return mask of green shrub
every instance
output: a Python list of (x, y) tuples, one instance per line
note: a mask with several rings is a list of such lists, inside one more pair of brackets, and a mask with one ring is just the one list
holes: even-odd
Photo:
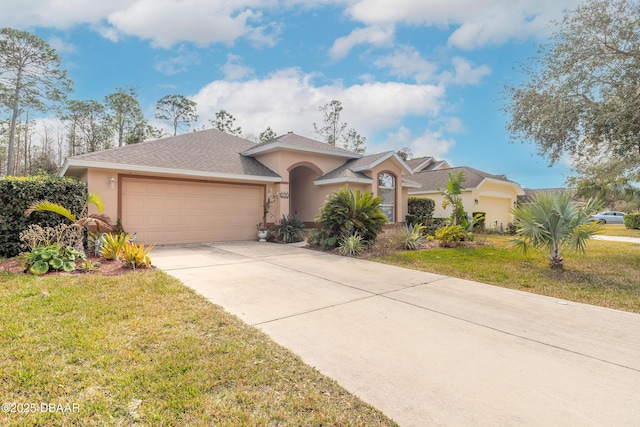
[(473, 224), (472, 228), (475, 229), (484, 229), (485, 227), (486, 212), (473, 212), (472, 214), (472, 218), (478, 218), (478, 220)]
[(61, 246), (57, 244), (48, 246), (44, 246), (37, 248), (26, 254), (24, 259), (26, 266), (32, 274), (37, 275), (44, 274), (51, 270), (59, 270), (69, 272), (74, 270), (76, 260), (85, 258), (84, 254), (77, 251), (71, 246)]
[(358, 234), (352, 234), (341, 239), (338, 247), (340, 254), (346, 256), (358, 256), (362, 254), (366, 250), (366, 245), (362, 237)]
[(346, 187), (327, 196), (325, 203), (316, 217), (316, 228), (311, 235), (311, 243), (319, 245), (324, 249), (336, 247), (341, 239), (354, 234), (359, 234), (367, 245), (374, 242), (388, 220), (381, 212), (380, 207), (381, 197), (374, 197), (370, 191), (362, 192), (356, 188), (355, 193), (350, 188)]
[(439, 242), (441, 246), (448, 247), (452, 247), (456, 246), (461, 242), (465, 240), (466, 234), (463, 228), (459, 225), (447, 225), (435, 231), (435, 239)]
[(270, 239), (283, 243), (291, 243), (303, 241), (304, 223), (294, 216), (290, 214), (286, 216), (283, 215), (282, 219), (273, 226), (269, 231), (270, 235)]
[(421, 224), (426, 225), (431, 221), (435, 207), (435, 201), (428, 198), (409, 197), (408, 202), (408, 213), (405, 219), (407, 224)]
[(420, 241), (424, 239), (425, 237), (424, 231), (426, 227), (421, 224), (410, 224), (404, 226), (403, 233), (403, 245), (404, 249), (411, 250), (416, 250), (420, 248)]
[(87, 196), (86, 185), (78, 180), (51, 176), (29, 176), (27, 177), (8, 177), (0, 178), (0, 257), (12, 257), (18, 255), (23, 247), (20, 238), (20, 234), (28, 229), (29, 225), (37, 224), (43, 227), (55, 227), (59, 224), (68, 223), (65, 218), (50, 212), (36, 212), (26, 218), (24, 213), (33, 203), (43, 200), (53, 200), (66, 206), (73, 212), (79, 213)]
[(640, 229), (640, 213), (636, 213), (638, 214), (626, 214), (623, 218), (624, 224), (627, 229)]

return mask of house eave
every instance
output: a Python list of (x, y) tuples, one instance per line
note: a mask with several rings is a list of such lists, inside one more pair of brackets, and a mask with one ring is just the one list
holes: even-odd
[(282, 177), (273, 177), (254, 175), (232, 174), (228, 173), (212, 172), (158, 167), (102, 162), (90, 162), (67, 159), (64, 164), (59, 174), (61, 176), (65, 176), (68, 171), (75, 169), (95, 168), (98, 169), (108, 169), (150, 173), (179, 176), (189, 176), (201, 178), (209, 178), (244, 181), (272, 182), (282, 182)]
[(345, 184), (349, 183), (360, 184), (364, 184), (373, 185), (373, 179), (361, 178), (355, 178), (341, 177), (337, 178), (322, 180), (318, 180), (314, 181), (314, 185), (319, 186), (337, 184)]

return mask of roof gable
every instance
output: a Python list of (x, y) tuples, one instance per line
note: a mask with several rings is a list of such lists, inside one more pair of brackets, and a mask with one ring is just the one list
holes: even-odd
[(334, 146), (324, 142), (305, 137), (290, 132), (277, 137), (269, 141), (255, 145), (241, 153), (245, 156), (251, 157), (279, 150), (287, 150), (300, 151), (333, 156), (341, 157), (349, 159), (359, 158), (363, 155)]

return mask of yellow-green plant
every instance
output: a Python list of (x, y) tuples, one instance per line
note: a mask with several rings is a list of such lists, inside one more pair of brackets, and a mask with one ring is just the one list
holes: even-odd
[(154, 245), (149, 246), (146, 248), (144, 248), (144, 244), (137, 245), (129, 241), (125, 243), (123, 251), (123, 258), (127, 265), (135, 269), (137, 267), (147, 267), (151, 266), (151, 260), (148, 255), (154, 246)]
[(104, 234), (101, 238), (101, 248), (100, 252), (101, 256), (106, 259), (113, 260), (122, 259), (125, 246), (130, 240), (132, 236), (126, 233), (120, 233), (118, 234)]

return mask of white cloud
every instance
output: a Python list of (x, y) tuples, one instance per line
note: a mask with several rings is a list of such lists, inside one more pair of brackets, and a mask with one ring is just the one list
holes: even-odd
[(321, 122), (322, 118), (318, 108), (334, 99), (341, 101), (344, 108), (341, 119), (364, 136), (370, 136), (378, 132), (395, 128), (408, 116), (436, 117), (441, 109), (444, 95), (443, 87), (428, 85), (408, 84), (393, 82), (388, 83), (372, 82), (346, 87), (338, 83), (321, 86), (313, 85), (314, 75), (306, 74), (297, 69), (286, 69), (277, 72), (264, 79), (254, 79), (241, 82), (215, 81), (203, 87), (201, 91), (192, 98), (197, 104), (202, 123), (207, 123), (220, 109), (224, 109), (234, 115), (245, 133), (259, 134), (269, 125), (279, 134), (293, 131), (304, 136), (315, 137), (312, 124)]
[(241, 80), (254, 74), (254, 70), (251, 68), (246, 66), (241, 63), (241, 57), (237, 55), (231, 54), (227, 54), (227, 62), (221, 66), (221, 70), (225, 75), (225, 80)]
[(392, 44), (394, 37), (394, 31), (393, 27), (387, 26), (370, 26), (370, 27), (354, 29), (348, 36), (341, 37), (337, 39), (329, 50), (330, 55), (335, 59), (341, 59), (347, 56), (351, 49), (360, 44), (368, 44), (378, 46), (386, 46)]
[(451, 148), (455, 145), (455, 141), (449, 138), (445, 138), (442, 131), (433, 131), (427, 128), (421, 135), (415, 136), (407, 127), (400, 127), (397, 131), (389, 133), (384, 143), (379, 145), (381, 147), (387, 147), (386, 150), (399, 150), (405, 147), (409, 147), (415, 157), (432, 156), (438, 159), (442, 159), (442, 156), (448, 153)]
[(166, 75), (175, 75), (187, 71), (189, 66), (200, 63), (200, 55), (182, 44), (178, 49), (177, 55), (168, 59), (155, 61), (154, 69)]
[(388, 68), (391, 75), (402, 78), (412, 78), (418, 83), (424, 83), (432, 79), (437, 69), (437, 65), (424, 59), (419, 52), (412, 47), (407, 46), (403, 46), (390, 55), (382, 56), (375, 61), (374, 65), (380, 68)]
[(483, 0), (396, 0), (392, 2), (387, 0), (359, 0), (347, 9), (347, 13), (356, 21), (372, 26), (406, 24), (439, 27), (456, 27), (449, 39), (449, 44), (462, 48), (470, 49), (492, 44), (500, 44), (510, 39), (521, 39), (544, 35), (549, 31), (548, 21), (560, 19), (564, 10), (573, 10), (582, 0)]
[(247, 22), (254, 18), (259, 19), (260, 15), (248, 8), (246, 2), (238, 2), (233, 5), (225, 1), (185, 0), (181, 1), (163, 0), (138, 0), (125, 9), (119, 10), (109, 16), (108, 21), (121, 32), (145, 39), (151, 39), (153, 46), (167, 48), (177, 43), (185, 41), (190, 41), (205, 46), (216, 42), (231, 43), (251, 30)]
[(455, 57), (451, 60), (454, 70), (453, 72), (446, 71), (441, 74), (440, 78), (443, 83), (450, 83), (462, 85), (469, 84), (478, 84), (483, 78), (491, 73), (491, 68), (485, 65), (478, 66), (476, 67), (464, 58), (459, 57)]
[(68, 43), (56, 36), (52, 36), (48, 41), (48, 44), (58, 53), (76, 53), (76, 47), (73, 43)]

